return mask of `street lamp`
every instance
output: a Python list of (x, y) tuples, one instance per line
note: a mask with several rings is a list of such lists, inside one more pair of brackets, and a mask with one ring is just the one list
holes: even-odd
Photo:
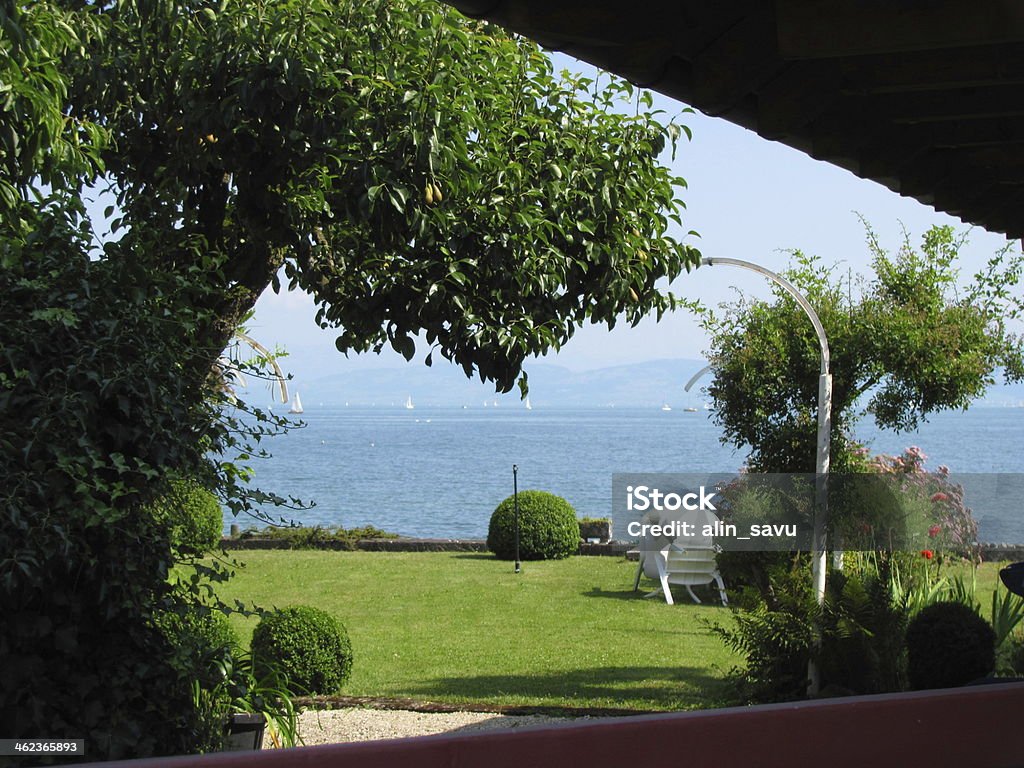
[[(816, 496), (817, 500), (811, 548), (812, 564), (812, 578), (815, 594), (819, 604), (824, 602), (826, 579), (826, 529), (828, 513), (827, 504), (827, 481), (830, 459), (831, 406), (832, 380), (829, 370), (830, 352), (824, 328), (815, 310), (794, 285), (781, 276), (761, 266), (744, 260), (716, 257), (704, 257), (700, 264), (710, 266), (729, 265), (749, 270), (764, 276), (784, 289), (804, 311), (815, 330), (820, 346), (820, 369), (818, 393), (818, 415), (816, 465)], [(817, 693), (819, 681), (817, 668), (812, 661), (809, 667), (810, 693)], [(687, 385), (687, 389), (705, 371), (701, 370)]]

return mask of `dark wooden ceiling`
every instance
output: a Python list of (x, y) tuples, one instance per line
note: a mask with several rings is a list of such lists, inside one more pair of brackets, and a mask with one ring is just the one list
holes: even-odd
[(684, 102), (712, 116), (718, 116), (843, 168), (969, 222), (1016, 239), (1024, 237), (1024, 0), (641, 0), (629, 3), (610, 0), (448, 0), (467, 15), (481, 17)]

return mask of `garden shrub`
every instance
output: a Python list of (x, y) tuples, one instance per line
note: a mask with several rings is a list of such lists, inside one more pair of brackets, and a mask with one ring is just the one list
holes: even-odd
[(788, 701), (803, 698), (806, 693), (808, 664), (815, 640), (815, 625), (821, 612), (813, 597), (807, 572), (794, 565), (787, 571), (775, 571), (772, 580), (776, 597), (771, 604), (759, 599), (750, 608), (735, 610), (733, 626), (711, 625), (712, 631), (722, 639), (725, 645), (745, 658), (745, 667), (733, 671), (732, 676), (743, 699), (754, 702)]
[(347, 529), (342, 527), (300, 526), (270, 526), (260, 529), (252, 529), (242, 532), (240, 539), (244, 540), (259, 539), (267, 539), (285, 544), (291, 549), (330, 549), (355, 550), (358, 541), (368, 539), (396, 539), (401, 535), (370, 526)]
[(170, 490), (152, 505), (152, 510), (157, 519), (168, 527), (172, 546), (180, 554), (196, 556), (210, 552), (219, 545), (223, 529), (223, 512), (214, 494), (191, 479), (175, 479), (170, 482)]
[(971, 608), (959, 602), (939, 602), (926, 607), (910, 622), (906, 634), (908, 657), (908, 671), (910, 686), (916, 690), (960, 686), (991, 674), (995, 665), (995, 634), (990, 625)]
[(156, 620), (173, 647), (193, 646), (202, 657), (231, 650), (239, 646), (239, 638), (223, 611), (209, 609), (202, 606), (190, 606), (181, 612), (167, 612)]
[[(518, 493), (519, 529), (519, 552), (521, 560), (563, 559), (579, 551), (580, 540), (579, 526), (575, 510), (565, 499), (544, 491), (528, 490)], [(509, 497), (499, 504), (491, 516), (487, 541), (488, 549), (501, 560), (513, 560), (515, 556), (515, 541), (516, 521), (514, 497)]]
[(822, 692), (828, 690), (864, 694), (903, 690), (906, 678), (906, 656), (903, 637), (908, 615), (906, 607), (893, 599), (887, 563), (882, 562), (879, 568), (830, 572), (823, 606), (818, 605), (811, 589), (809, 560), (806, 556), (789, 556), (787, 569), (775, 562), (766, 572), (770, 587), (763, 591), (748, 586), (741, 594), (744, 604), (735, 609), (733, 626), (712, 625), (712, 629), (729, 647), (745, 657), (746, 665), (733, 674), (743, 698), (757, 703), (799, 699), (807, 696), (807, 666), (813, 655), (818, 664)]
[(238, 637), (224, 613), (201, 605), (181, 602), (175, 610), (169, 610), (155, 616), (155, 622), (171, 647), (170, 661), (175, 668), (188, 671), (195, 686), (193, 693), (195, 711), (190, 725), (189, 746), (191, 750), (201, 753), (220, 751), (224, 745), (225, 721), (232, 709), (232, 699), (225, 678), (237, 689), (233, 673), (239, 645)]
[(908, 616), (907, 608), (894, 600), (887, 569), (884, 564), (880, 572), (833, 571), (827, 584), (825, 609), (821, 629), (821, 646), (819, 654), (820, 678), (825, 685), (857, 694), (871, 694), (904, 690), (906, 681), (906, 657), (904, 639)]
[(1024, 677), (1024, 637), (1014, 636), (1002, 644), (997, 651), (997, 675), (1003, 677)]
[(331, 615), (319, 609), (306, 606), (297, 606), (266, 613), (254, 630), (251, 646), (256, 665), (269, 663), (285, 670), (294, 693), (337, 694), (350, 677), (353, 658), (351, 643), (344, 626)]

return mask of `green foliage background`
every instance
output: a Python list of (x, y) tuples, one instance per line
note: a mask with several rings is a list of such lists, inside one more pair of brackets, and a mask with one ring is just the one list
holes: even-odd
[[(563, 345), (581, 322), (635, 322), (681, 304), (655, 284), (697, 264), (699, 253), (667, 235), (669, 223), (680, 220), (682, 183), (657, 162), (686, 128), (659, 122), (648, 97), (622, 81), (557, 75), (535, 45), (429, 2), (134, 0), (0, 0), (0, 464), (4, 479), (0, 501), (0, 718), (10, 736), (85, 737), (93, 760), (188, 752), (201, 748), (216, 725), (192, 687), (198, 663), (171, 649), (156, 617), (202, 602), (226, 569), (195, 561), (181, 574), (166, 528), (148, 512), (176, 476), (193, 478), (236, 514), (253, 510), (255, 501), (292, 505), (291, 500), (249, 487), (244, 463), (281, 424), (225, 397), (217, 358), (264, 288), (283, 279), (315, 294), (320, 325), (337, 328), (341, 352), (392, 347), (408, 357), (438, 354), (508, 391), (527, 356)], [(108, 192), (110, 231), (93, 231), (84, 202)]]

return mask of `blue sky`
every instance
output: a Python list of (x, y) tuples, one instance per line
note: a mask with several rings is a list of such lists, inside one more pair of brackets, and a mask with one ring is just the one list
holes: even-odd
[[(965, 231), (963, 223), (876, 184), (719, 119), (697, 114), (682, 116), (693, 133), (693, 140), (681, 145), (672, 169), (689, 183), (681, 196), (688, 208), (683, 217), (686, 230), (697, 230), (701, 237), (689, 240), (705, 255), (746, 259), (778, 271), (786, 266), (788, 255), (781, 250), (796, 248), (865, 273), (868, 259), (864, 231), (856, 213), (868, 219), (888, 250), (899, 248), (903, 225), (917, 239), (932, 224), (952, 224)], [(707, 341), (691, 315), (680, 312), (657, 323), (648, 320), (631, 329), (620, 325), (610, 334), (604, 326), (585, 326), (561, 352), (544, 360), (578, 370), (664, 358), (700, 358)], [(364, 367), (402, 367), (406, 362), (394, 352), (345, 358), (333, 347), (334, 333), (320, 330), (313, 321), (314, 307), (309, 298), (299, 293), (268, 293), (261, 298), (250, 326), (255, 337), (266, 344), (294, 350), (297, 360), (318, 359), (318, 371), (291, 370), (298, 381)], [(734, 296), (733, 286), (755, 297), (770, 294), (766, 280), (733, 268), (713, 267), (682, 276), (670, 286), (678, 294), (716, 304)], [(973, 228), (964, 254), (971, 273), (1007, 242), (1004, 236)], [(684, 105), (656, 94), (656, 105), (672, 116)], [(573, 60), (560, 56), (555, 59), (559, 67), (584, 68)], [(411, 365), (422, 365), (421, 355)], [(672, 233), (682, 238), (685, 230)]]

